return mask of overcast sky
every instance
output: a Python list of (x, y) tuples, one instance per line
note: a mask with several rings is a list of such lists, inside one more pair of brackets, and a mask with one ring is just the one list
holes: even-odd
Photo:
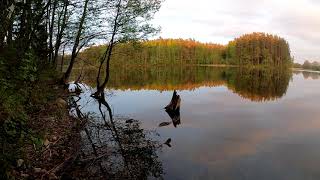
[(320, 61), (320, 0), (165, 0), (160, 10), (155, 16), (154, 23), (162, 28), (160, 36), (164, 38), (193, 38), (202, 42), (212, 42), (226, 44), (231, 40), (245, 33), (258, 32), (266, 32), (279, 35), (289, 41), (292, 53), (297, 62), (302, 62), (307, 59)]

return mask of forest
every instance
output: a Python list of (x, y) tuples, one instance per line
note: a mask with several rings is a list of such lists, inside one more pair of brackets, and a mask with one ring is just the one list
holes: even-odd
[(236, 64), (245, 65), (264, 65), (277, 67), (285, 65), (291, 65), (293, 60), (291, 56), (289, 45), (287, 41), (279, 36), (262, 33), (253, 33), (251, 34), (247, 34), (240, 36), (242, 37), (237, 38), (233, 41), (229, 42), (226, 52), (226, 59), (230, 59), (232, 61)]
[[(185, 65), (186, 64), (194, 65), (199, 64), (210, 64), (214, 63), (217, 64), (221, 63), (221, 58), (224, 48), (224, 46), (218, 44), (206, 43), (201, 43), (192, 39), (185, 40), (183, 39), (164, 39), (160, 38), (160, 39), (130, 43), (124, 43), (118, 44), (115, 48), (113, 56), (115, 60), (112, 64), (123, 65), (148, 65), (179, 64)], [(93, 62), (97, 57), (101, 55), (101, 51), (104, 47), (104, 45), (99, 46), (95, 46), (87, 49), (80, 53), (79, 57), (89, 62)]]
[(295, 63), (294, 63), (293, 67), (295, 68), (299, 68), (300, 70), (300, 68), (308, 70), (320, 71), (320, 63), (316, 61), (311, 62), (311, 61), (306, 60), (303, 64)]
[[(167, 64), (186, 65), (215, 65), (219, 64), (253, 66), (270, 66), (275, 67), (291, 65), (292, 61), (289, 45), (287, 41), (277, 36), (263, 33), (254, 33), (244, 35), (228, 43), (228, 45), (223, 45), (211, 43), (203, 43), (190, 39), (158, 39), (146, 41), (141, 41), (133, 43), (121, 43), (116, 46), (114, 51), (112, 64), (117, 65), (163, 65)], [(79, 58), (88, 64), (96, 64), (96, 59), (101, 55), (105, 45), (98, 46), (94, 46), (86, 49), (80, 53)]]
[[(99, 71), (95, 76), (100, 78), (96, 81), (97, 89), (95, 93), (96, 98), (103, 101), (104, 97), (104, 89), (109, 79), (108, 73), (99, 73), (109, 71), (110, 58), (113, 51), (113, 46), (121, 42), (135, 41), (144, 39), (158, 32), (158, 28), (149, 23), (162, 4), (161, 0), (81, 0), (27, 0), (22, 1), (6, 0), (0, 2), (0, 145), (0, 179), (58, 179), (65, 169), (64, 161), (74, 155), (79, 147), (79, 131), (81, 120), (76, 120), (68, 114), (68, 89), (70, 78), (77, 56), (84, 48), (92, 46), (97, 40), (107, 45), (104, 50), (104, 56), (99, 58)], [(62, 60), (63, 54), (68, 54), (68, 65), (64, 72), (58, 71), (58, 60)]]

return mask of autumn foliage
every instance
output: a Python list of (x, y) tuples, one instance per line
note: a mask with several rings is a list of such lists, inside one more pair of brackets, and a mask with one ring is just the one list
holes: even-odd
[[(136, 43), (126, 43), (118, 44), (115, 48), (112, 58), (114, 58), (113, 64), (122, 65), (146, 65), (181, 64), (187, 64), (191, 65), (202, 64), (217, 64), (221, 63), (221, 57), (223, 53), (225, 48), (223, 45), (208, 43), (201, 43), (197, 41), (190, 39), (186, 40), (180, 39), (157, 39), (155, 40), (143, 41)], [(96, 46), (88, 49), (81, 53), (80, 57), (91, 62), (101, 55), (101, 49), (103, 49), (104, 45), (100, 46)]]
[(289, 65), (293, 62), (290, 54), (290, 50), (288, 42), (284, 39), (279, 37), (279, 36), (262, 33), (253, 33), (251, 34), (246, 34), (230, 42), (229, 43), (226, 49), (226, 58), (236, 64), (243, 65), (259, 65), (278, 66)]
[[(198, 65), (203, 64), (207, 65), (218, 64), (225, 64), (257, 66), (258, 65), (279, 67), (278, 66), (290, 65), (292, 63), (289, 46), (287, 41), (277, 36), (263, 33), (254, 33), (244, 35), (228, 43), (228, 45), (223, 45), (211, 43), (203, 43), (190, 39), (159, 39), (146, 41), (123, 43), (117, 45), (112, 56), (113, 60), (112, 65), (166, 65), (170, 64), (181, 65)], [(87, 49), (80, 54), (80, 58), (91, 63), (95, 63), (96, 59), (100, 56), (105, 45), (99, 45)]]

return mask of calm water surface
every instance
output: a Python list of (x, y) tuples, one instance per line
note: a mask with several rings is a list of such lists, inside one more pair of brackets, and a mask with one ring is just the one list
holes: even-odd
[[(281, 180), (308, 179), (320, 179), (320, 112), (319, 108), (320, 98), (320, 74), (307, 72), (293, 72), (285, 70), (248, 70), (236, 68), (189, 67), (177, 69), (163, 70), (159, 68), (135, 71), (125, 70), (114, 72), (107, 91), (109, 95), (107, 100), (111, 107), (115, 117), (126, 117), (139, 120), (141, 129), (158, 134), (149, 136), (162, 144), (171, 137), (171, 147), (164, 145), (157, 151), (158, 159), (162, 166), (164, 179), (239, 179), (277, 179)], [(175, 127), (171, 124), (159, 128), (161, 122), (171, 122), (171, 118), (163, 109), (171, 100), (173, 90), (177, 90), (181, 98), (180, 118), (182, 123)], [(99, 112), (97, 102), (88, 97), (93, 90), (89, 90), (81, 95), (80, 103), (84, 112)], [(90, 85), (90, 78), (83, 80)]]

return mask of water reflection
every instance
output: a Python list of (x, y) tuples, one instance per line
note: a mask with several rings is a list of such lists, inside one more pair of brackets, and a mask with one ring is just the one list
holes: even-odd
[(253, 101), (268, 101), (275, 100), (282, 97), (286, 92), (292, 75), (290, 70), (286, 69), (278, 69), (274, 68), (270, 69), (247, 69), (239, 68), (233, 73), (229, 73), (225, 74), (228, 88), (242, 97), (249, 99)]
[[(242, 97), (254, 101), (271, 101), (280, 98), (286, 93), (289, 82), (292, 76), (291, 70), (284, 68), (274, 69), (244, 68), (223, 68), (196, 66), (187, 66), (173, 67), (169, 66), (167, 67), (115, 67), (112, 69), (110, 82), (108, 86), (109, 89), (120, 90), (157, 90), (161, 91), (178, 90), (194, 90), (204, 86), (208, 87), (225, 86)], [(86, 69), (84, 72), (84, 82), (94, 87), (95, 83), (95, 69)], [(80, 72), (74, 71), (74, 77), (75, 79)]]
[(168, 138), (164, 144), (168, 146), (169, 147), (171, 147), (171, 140), (172, 142), (171, 138)]
[[(142, 130), (145, 138), (150, 137), (155, 143), (154, 150), (162, 149), (158, 153), (159, 157), (152, 156), (153, 161), (160, 162), (162, 166), (158, 169), (156, 163), (149, 163), (157, 169), (155, 172), (162, 172), (165, 179), (233, 179), (270, 179), (281, 180), (304, 179), (308, 177), (312, 179), (319, 179), (320, 145), (319, 139), (320, 133), (320, 112), (318, 106), (320, 101), (319, 80), (305, 80), (303, 72), (296, 72), (292, 75), (287, 70), (273, 69), (263, 70), (253, 69), (247, 70), (235, 68), (232, 70), (221, 69), (214, 72), (203, 70), (198, 71), (208, 73), (208, 77), (183, 81), (166, 76), (167, 80), (163, 79), (163, 87), (167, 87), (169, 91), (160, 91), (153, 88), (157, 81), (139, 84), (140, 87), (151, 88), (151, 90), (111, 90), (114, 96), (108, 96), (108, 102), (113, 107), (114, 124), (110, 121), (109, 112), (106, 106), (100, 103), (101, 113), (99, 109), (99, 103), (94, 100), (88, 106), (89, 112), (95, 111), (96, 122), (88, 122), (88, 133), (83, 132), (84, 146), (81, 165), (92, 171), (95, 180), (98, 175), (103, 176), (103, 172), (97, 163), (100, 162), (102, 167), (114, 178), (127, 179), (129, 172), (125, 172), (127, 157), (119, 150), (128, 147), (125, 140), (120, 140), (120, 144), (116, 141), (114, 129), (125, 132), (122, 127), (136, 123), (135, 119), (139, 119), (137, 129)], [(184, 122), (174, 128), (172, 119), (163, 108), (173, 99), (179, 95), (183, 101), (179, 112)], [(178, 83), (198, 82), (199, 86), (202, 82), (210, 84), (212, 76), (213, 84), (221, 80), (224, 86), (199, 88), (174, 92), (174, 87), (188, 87)], [(93, 159), (116, 150), (116, 155), (109, 156), (96, 162)], [(86, 96), (84, 91), (78, 104), (85, 105), (90, 93)], [(91, 143), (95, 146), (98, 155), (94, 155)], [(148, 136), (155, 130), (160, 136)], [(119, 137), (129, 137), (119, 132)], [(106, 113), (106, 124), (102, 117)], [(131, 118), (120, 118), (119, 114)], [(135, 164), (131, 167), (138, 166), (138, 170), (144, 169)], [(141, 161), (134, 156), (130, 159)], [(131, 87), (124, 82), (123, 82), (123, 86)], [(220, 77), (217, 81), (213, 77)], [(180, 77), (191, 76), (186, 74)], [(143, 163), (148, 162), (141, 158)], [(267, 101), (262, 103), (256, 101)], [(90, 164), (85, 163), (87, 159)]]
[(310, 79), (308, 78), (315, 80), (320, 78), (320, 73), (310, 72), (306, 71), (302, 71), (303, 77), (306, 79)]
[[(94, 100), (95, 104), (98, 105), (98, 110), (94, 111), (87, 110), (87, 112), (83, 103), (78, 103), (81, 98), (75, 96), (70, 99), (73, 105), (72, 110), (78, 118), (83, 119), (91, 119), (91, 121), (87, 122), (82, 133), (82, 139), (83, 143), (80, 155), (77, 160), (77, 164), (73, 166), (67, 171), (69, 176), (80, 178), (117, 179), (147, 179), (150, 177), (161, 178), (163, 171), (161, 162), (158, 160), (157, 151), (161, 148), (161, 144), (157, 141), (152, 139), (153, 132), (144, 130), (140, 126), (140, 121), (138, 120), (126, 118), (114, 118), (112, 112), (110, 105), (103, 99)], [(86, 111), (86, 115), (81, 110)]]
[(294, 70), (293, 73), (295, 75), (301, 75), (301, 73), (304, 79), (309, 79), (316, 80), (320, 78), (320, 71), (303, 70)]

